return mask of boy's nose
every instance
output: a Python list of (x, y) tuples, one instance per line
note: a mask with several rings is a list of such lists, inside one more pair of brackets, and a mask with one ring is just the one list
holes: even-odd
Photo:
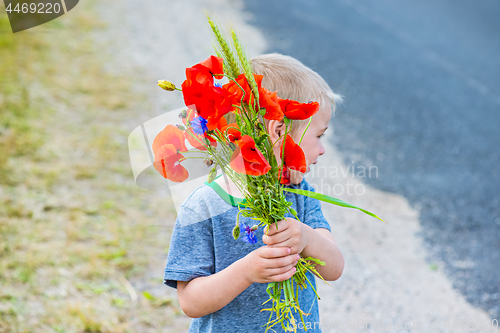
[(319, 148), (319, 154), (320, 156), (324, 154), (326, 150), (325, 149), (322, 143), (320, 141)]

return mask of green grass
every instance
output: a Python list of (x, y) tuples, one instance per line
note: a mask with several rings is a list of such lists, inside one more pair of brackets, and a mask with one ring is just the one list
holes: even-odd
[(10, 26), (6, 15), (0, 15), (0, 22), (0, 139), (0, 184), (7, 185), (14, 185), (20, 182), (21, 177), (16, 177), (16, 166), (11, 159), (17, 157), (36, 154), (37, 149), (43, 144), (43, 134), (37, 130), (36, 122), (37, 118), (37, 111), (34, 106), (35, 98), (31, 95), (24, 77), (31, 75), (29, 66), (24, 66), (34, 61), (43, 46), (43, 42), (32, 36), (25, 35), (18, 37), (10, 32)]
[[(33, 33), (29, 31), (12, 34), (4, 10), (0, 7), (0, 332), (168, 332), (178, 321), (187, 322), (171, 294), (158, 292), (156, 287), (161, 285), (169, 235), (167, 224), (171, 227), (174, 219), (173, 210), (164, 203), (166, 199), (144, 191), (134, 185), (128, 159), (127, 136), (129, 129), (124, 126), (124, 120), (137, 119), (146, 102), (145, 97), (132, 93), (130, 83), (141, 79), (108, 73), (104, 68), (108, 59), (90, 37), (91, 33), (106, 27), (97, 20), (92, 1), (79, 3), (77, 10), (43, 26), (52, 33)], [(138, 286), (136, 291), (130, 290), (130, 284)]]

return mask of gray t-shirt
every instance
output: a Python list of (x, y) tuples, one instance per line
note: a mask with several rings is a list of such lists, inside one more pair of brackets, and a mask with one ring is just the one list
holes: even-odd
[[(176, 289), (178, 281), (189, 281), (195, 278), (217, 273), (254, 250), (265, 245), (262, 240), (263, 228), (259, 228), (256, 232), (257, 244), (251, 244), (244, 241), (244, 232), (236, 241), (232, 236), (232, 230), (235, 225), (238, 207), (229, 204), (218, 195), (213, 188), (205, 184), (194, 191), (180, 207), (171, 238), (163, 283)], [(270, 307), (271, 302), (261, 305), (270, 298), (266, 291), (267, 283), (254, 283), (223, 308), (211, 314), (192, 320), (189, 329), (189, 333), (200, 332), (223, 333), (227, 332), (236, 333), (257, 333), (265, 331), (265, 325), (269, 319), (270, 312), (260, 310)], [(300, 221), (314, 228), (324, 228), (331, 230), (329, 224), (324, 217), (318, 200), (285, 191), (287, 200), (292, 202)], [(307, 332), (321, 332), (317, 300), (314, 292), (309, 285), (307, 289), (299, 290), (299, 302), (301, 309), (310, 315), (304, 316)], [(299, 184), (288, 187), (315, 191), (305, 179)], [(240, 216), (240, 221), (251, 227), (258, 221)], [(279, 323), (271, 328), (268, 332), (285, 332)], [(313, 273), (308, 273), (308, 277), (316, 289), (315, 279)], [(296, 320), (301, 323), (299, 313), (294, 313)], [(302, 325), (298, 325), (298, 332), (305, 331)], [(224, 286), (220, 286), (220, 291), (224, 293)], [(286, 217), (294, 217), (287, 213)]]

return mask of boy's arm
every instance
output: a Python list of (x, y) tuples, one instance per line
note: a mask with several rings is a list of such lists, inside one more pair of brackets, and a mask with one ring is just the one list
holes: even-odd
[(188, 317), (195, 318), (202, 317), (223, 308), (254, 282), (263, 283), (278, 281), (283, 281), (292, 277), (296, 269), (294, 267), (298, 260), (297, 254), (292, 254), (291, 249), (286, 247), (274, 248), (263, 246), (253, 251), (243, 258), (235, 262), (223, 270), (212, 275), (196, 278), (188, 282), (182, 281), (177, 281), (177, 292), (178, 298), (181, 308)]
[(315, 268), (320, 275), (327, 281), (333, 281), (338, 279), (342, 274), (345, 262), (342, 254), (333, 237), (328, 229), (322, 228), (313, 229), (307, 225), (301, 223), (304, 229), (303, 233), (307, 239), (307, 244), (301, 253), (302, 258), (311, 257), (319, 259), (325, 262), (325, 266), (317, 265)]
[(263, 237), (263, 242), (271, 247), (288, 247), (292, 248), (292, 253), (299, 253), (303, 258), (311, 256), (325, 262), (325, 266), (316, 265), (316, 269), (326, 281), (332, 281), (336, 280), (341, 276), (344, 266), (344, 259), (340, 250), (328, 229), (322, 228), (312, 229), (311, 227), (292, 218), (288, 218), (278, 222), (278, 229), (275, 224), (269, 226), (269, 231)]

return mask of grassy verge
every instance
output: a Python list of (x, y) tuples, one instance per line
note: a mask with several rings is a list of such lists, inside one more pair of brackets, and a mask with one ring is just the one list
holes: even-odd
[(161, 286), (169, 235), (166, 227), (172, 225), (175, 212), (165, 204), (165, 198), (145, 192), (135, 186), (128, 161), (127, 137), (129, 129), (123, 124), (134, 117), (145, 101), (143, 96), (134, 96), (131, 85), (132, 78), (112, 74), (105, 71), (106, 56), (98, 52), (90, 33), (106, 28), (95, 17), (91, 1), (78, 4), (77, 8), (63, 17), (45, 25), (46, 33), (26, 32), (11, 34), (4, 8), (0, 9), (0, 154), (0, 332), (159, 332), (178, 331), (187, 324), (172, 294), (166, 293), (167, 287)]

